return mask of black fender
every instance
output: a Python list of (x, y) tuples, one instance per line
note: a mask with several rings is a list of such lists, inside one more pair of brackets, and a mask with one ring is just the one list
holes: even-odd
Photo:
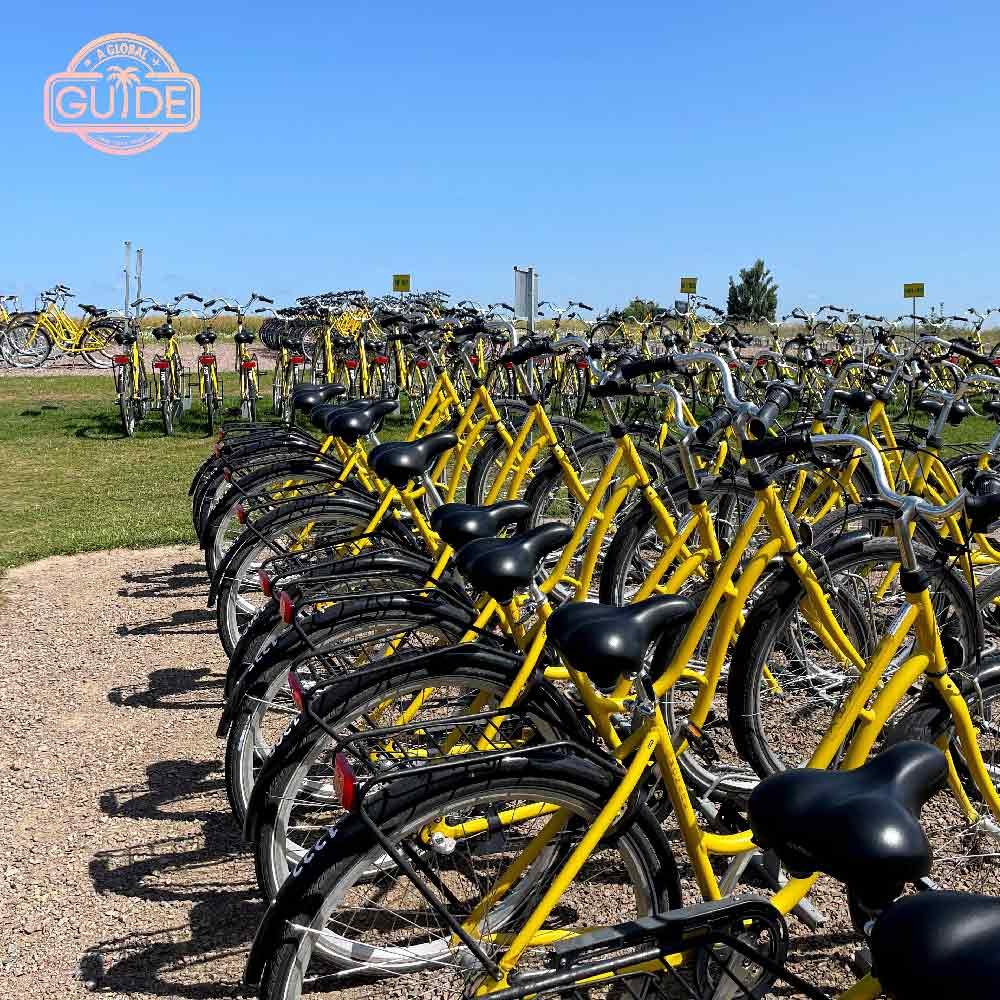
[[(308, 650), (300, 635), (294, 629), (290, 628), (279, 636), (250, 663), (238, 670), (225, 701), (216, 736), (221, 739), (227, 735), (237, 709), (249, 691), (266, 677), (268, 673), (277, 663), (290, 662), (301, 653)], [(235, 654), (231, 661), (231, 668), (235, 659)]]
[[(314, 508), (318, 511), (330, 504), (340, 505), (344, 509), (355, 511), (360, 515), (372, 516), (377, 508), (371, 498), (347, 493), (333, 497), (313, 497), (290, 501), (279, 508), (265, 515), (252, 524), (248, 523), (246, 529), (262, 540), (267, 538), (267, 531), (280, 519)], [(211, 581), (207, 602), (207, 607), (214, 607), (222, 581), (231, 575), (232, 567), (241, 551), (242, 536), (232, 545), (220, 562)], [(390, 532), (393, 528), (392, 519), (386, 518), (383, 523)], [(286, 553), (274, 553), (281, 556)]]
[[(306, 597), (315, 600), (323, 600), (323, 582), (332, 579), (338, 582), (392, 573), (410, 577), (415, 588), (430, 583), (437, 560), (414, 550), (393, 548), (364, 551), (357, 555), (342, 557), (327, 563), (310, 566), (302, 572), (294, 575), (290, 583)], [(435, 587), (448, 593), (463, 604), (468, 602), (468, 595), (462, 578), (449, 567), (434, 583)], [(279, 577), (274, 581), (277, 586), (281, 585), (283, 578)]]
[[(275, 508), (285, 501), (271, 499), (261, 488), (262, 484), (275, 476), (287, 473), (290, 479), (301, 473), (314, 473), (318, 471), (326, 474), (326, 478), (319, 481), (333, 484), (342, 471), (342, 467), (304, 456), (291, 459), (286, 458), (275, 462), (252, 466), (244, 477), (233, 477), (225, 490), (197, 527), (200, 544), (204, 547), (207, 539), (212, 538), (218, 530), (220, 522), (227, 516), (237, 502), (245, 502), (249, 510), (258, 509), (264, 506)], [(318, 483), (310, 483), (308, 487), (314, 487)]]
[[(273, 595), (264, 607), (258, 612), (250, 626), (241, 636), (229, 661), (224, 686), (224, 700), (228, 700), (237, 681), (250, 664), (248, 660), (249, 649), (262, 635), (266, 636), (280, 620), (278, 602)], [(223, 731), (220, 736), (226, 735)]]
[[(379, 666), (368, 667), (344, 677), (332, 679), (316, 687), (310, 694), (310, 713), (325, 720), (338, 717), (361, 689), (369, 689), (406, 672), (425, 669), (429, 678), (448, 675), (457, 667), (472, 660), (479, 666), (512, 683), (522, 664), (522, 654), (476, 642), (456, 645), (394, 658)], [(246, 811), (244, 837), (249, 844), (256, 842), (270, 784), (295, 752), (299, 743), (321, 737), (324, 730), (308, 713), (300, 713), (288, 726), (263, 764), (253, 787)], [(592, 745), (593, 734), (582, 722), (579, 710), (553, 685), (537, 672), (526, 687), (522, 697), (530, 697), (534, 709), (550, 718), (557, 730), (578, 745)]]
[[(364, 799), (367, 818), (381, 829), (391, 830), (396, 816), (406, 819), (408, 810), (419, 807), (441, 783), (460, 780), (463, 788), (488, 787), (491, 780), (502, 777), (506, 783), (520, 771), (547, 772), (553, 777), (586, 787), (605, 786), (611, 788), (620, 781), (624, 771), (613, 759), (597, 755), (584, 757), (567, 746), (556, 746), (485, 760), (474, 755), (457, 756), (454, 767), (423, 774), (418, 769), (391, 783), (391, 795), (376, 791)], [(248, 958), (243, 981), (249, 986), (259, 985), (267, 960), (287, 936), (286, 925), (305, 911), (316, 910), (322, 901), (312, 893), (316, 875), (372, 847), (376, 841), (365, 819), (351, 813), (326, 831), (291, 873), (268, 908), (258, 928)], [(680, 883), (671, 847), (661, 827), (647, 808), (639, 808), (631, 821), (641, 823), (643, 832), (662, 861), (658, 891), (672, 909), (681, 907)]]
[(333, 626), (339, 621), (363, 612), (382, 611), (406, 611), (415, 608), (424, 612), (431, 606), (438, 621), (446, 621), (459, 629), (465, 629), (474, 621), (475, 611), (470, 607), (463, 607), (432, 597), (424, 598), (411, 594), (386, 593), (339, 601), (335, 606), (311, 616), (305, 621), (283, 633), (240, 674), (224, 707), (218, 730), (219, 735), (224, 735), (232, 722), (238, 707), (247, 693), (279, 663), (291, 664), (300, 656), (311, 655), (311, 649), (299, 629), (308, 634)]
[(203, 477), (209, 476), (209, 468), (214, 464), (221, 464), (221, 459), (213, 453), (210, 453), (202, 462), (198, 467), (193, 475), (188, 488), (188, 496), (193, 497), (194, 493)]

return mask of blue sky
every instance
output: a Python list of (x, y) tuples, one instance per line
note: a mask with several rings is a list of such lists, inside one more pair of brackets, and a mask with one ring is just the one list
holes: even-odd
[[(763, 255), (781, 285), (781, 309), (840, 300), (871, 309), (902, 311), (901, 282), (925, 280), (930, 300), (951, 309), (1000, 303), (1000, 226), (997, 38), (1000, 15), (996, 4), (865, 3), (570, 3), (554, 0), (535, 5), (435, 2), (271, 4), (180, 1), (168, 4), (8, 4), (3, 18), (3, 234), (0, 250), (0, 288), (28, 294), (59, 279), (77, 287), (84, 301), (116, 300), (123, 238), (145, 247), (149, 291), (244, 295), (252, 288), (283, 298), (333, 288), (386, 289), (393, 271), (412, 271), (415, 287), (439, 287), (486, 300), (509, 297), (513, 264), (537, 266), (545, 299), (583, 298), (603, 307), (637, 294), (672, 301), (680, 275), (698, 275), (703, 293), (723, 300), (728, 275)], [(153, 37), (202, 82), (202, 118), (198, 129), (132, 158), (108, 156), (44, 127), (42, 86), (86, 41), (116, 30)]]

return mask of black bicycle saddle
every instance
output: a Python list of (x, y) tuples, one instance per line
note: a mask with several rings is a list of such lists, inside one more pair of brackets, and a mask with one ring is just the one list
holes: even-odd
[(432, 512), (430, 520), (431, 526), (446, 543), (456, 549), (478, 539), (496, 536), (501, 529), (524, 519), (530, 512), (530, 505), (521, 500), (508, 500), (485, 506), (457, 503), (446, 503)]
[(240, 344), (248, 344), (254, 341), (254, 333), (244, 330), (235, 334), (234, 339), (235, 343)]
[(329, 433), (328, 427), (336, 417), (349, 410), (356, 409), (363, 409), (372, 405), (373, 401), (369, 400), (356, 400), (351, 402), (331, 403), (327, 402), (314, 405), (309, 413), (310, 422), (319, 430), (325, 433)]
[(688, 599), (677, 596), (657, 596), (622, 607), (592, 603), (567, 603), (554, 612), (547, 622), (547, 638), (572, 668), (587, 675), (599, 689), (607, 691), (614, 688), (622, 676), (632, 676), (639, 671), (650, 645), (656, 640), (655, 662), (662, 663), (696, 613), (696, 606)]
[(428, 471), (440, 455), (456, 446), (458, 440), (456, 435), (449, 431), (440, 431), (411, 442), (388, 442), (373, 449), (369, 456), (369, 465), (378, 477), (387, 481), (398, 489), (403, 489), (412, 481)]
[(970, 998), (997, 996), (1000, 983), (1000, 899), (958, 892), (933, 891), (906, 897), (895, 903), (876, 920), (870, 939), (874, 969), (883, 991), (897, 1000), (938, 1000), (942, 997)]
[(347, 444), (353, 446), (361, 437), (371, 433), (387, 414), (394, 412), (398, 409), (398, 403), (392, 400), (385, 400), (358, 407), (350, 406), (344, 407), (342, 412), (337, 414), (328, 420), (326, 430), (331, 434), (339, 438)]
[(749, 819), (757, 846), (774, 850), (791, 874), (802, 877), (819, 871), (828, 874), (847, 884), (868, 907), (883, 907), (897, 897), (906, 884), (929, 874), (933, 851), (918, 819), (923, 804), (945, 783), (948, 769), (944, 755), (933, 745), (912, 741), (895, 745), (855, 770), (843, 771), (800, 769), (781, 772), (762, 781), (749, 796)]
[(572, 536), (572, 529), (560, 523), (546, 523), (511, 539), (485, 538), (470, 542), (457, 551), (456, 562), (458, 569), (475, 589), (486, 593), (501, 603), (509, 603), (516, 591), (526, 588), (532, 581), (543, 558), (550, 553), (564, 547)]
[(300, 383), (292, 392), (292, 409), (308, 416), (315, 407), (322, 403), (326, 403), (345, 394), (347, 388), (335, 383), (320, 385), (309, 383)]
[(195, 338), (196, 342), (203, 347), (207, 347), (215, 343), (217, 339), (217, 335), (214, 331), (208, 330), (203, 330), (196, 335)]

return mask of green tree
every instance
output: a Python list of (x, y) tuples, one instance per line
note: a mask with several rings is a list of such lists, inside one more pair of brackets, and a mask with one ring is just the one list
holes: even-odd
[(649, 319), (654, 315), (663, 311), (663, 307), (652, 299), (646, 299), (636, 296), (629, 303), (621, 312), (624, 317), (636, 320), (641, 322)]
[(738, 283), (730, 276), (727, 305), (729, 315), (750, 318), (765, 318), (772, 321), (776, 318), (778, 299), (777, 295), (778, 287), (762, 259), (757, 259), (751, 267), (740, 270)]

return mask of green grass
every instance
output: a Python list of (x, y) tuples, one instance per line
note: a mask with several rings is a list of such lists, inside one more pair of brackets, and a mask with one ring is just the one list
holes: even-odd
[[(165, 437), (159, 415), (152, 412), (132, 440), (122, 437), (111, 375), (79, 376), (0, 378), (0, 570), (52, 555), (120, 547), (133, 548), (194, 541), (187, 490), (191, 477), (212, 446), (198, 402), (183, 418), (174, 437)], [(270, 386), (263, 385), (264, 415), (268, 417)], [(227, 401), (236, 401), (238, 390), (227, 382)], [(386, 437), (399, 436), (399, 425), (387, 429)]]
[[(105, 376), (0, 378), (0, 570), (52, 555), (120, 547), (138, 548), (164, 544), (194, 542), (187, 489), (193, 472), (210, 451), (211, 443), (199, 404), (183, 416), (174, 438), (164, 437), (158, 413), (150, 415), (132, 440), (121, 436), (111, 374)], [(992, 422), (971, 416), (960, 428), (949, 428), (948, 444), (987, 441), (996, 427)], [(387, 425), (382, 436), (387, 439), (404, 436), (409, 422), (401, 419)], [(267, 382), (262, 387), (264, 417), (268, 416), (270, 388)], [(227, 401), (236, 400), (236, 387), (227, 379)]]

